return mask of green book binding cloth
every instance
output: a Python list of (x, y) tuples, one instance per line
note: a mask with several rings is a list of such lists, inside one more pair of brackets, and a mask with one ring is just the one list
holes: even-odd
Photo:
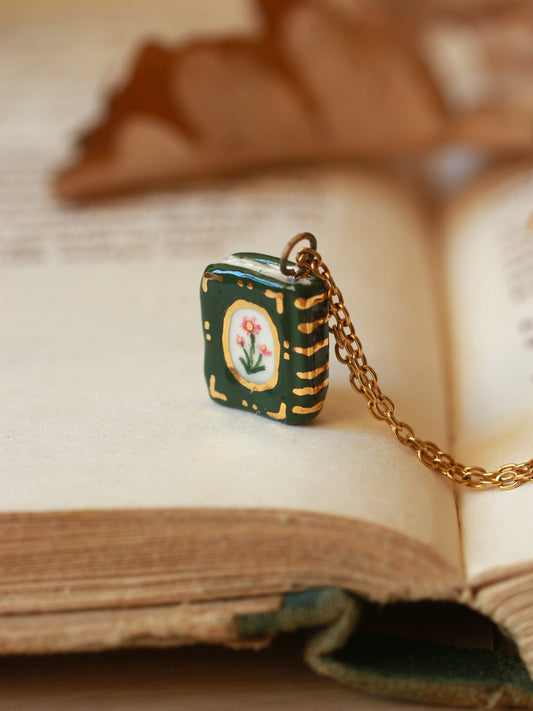
[[(306, 660), (315, 671), (372, 694), (426, 703), (475, 708), (533, 708), (533, 684), (518, 654), (504, 645), (497, 650), (462, 647), (399, 637), (368, 626), (367, 619), (376, 617), (376, 612), (393, 606), (372, 605), (337, 588), (325, 588), (285, 595), (281, 609), (272, 612), (239, 616), (236, 620), (239, 633), (246, 638), (282, 631), (292, 631), (306, 628), (310, 630), (304, 654)], [(473, 615), (477, 614), (457, 605), (458, 611)], [(420, 603), (409, 603), (415, 610)], [(434, 603), (437, 615), (439, 603)]]
[(222, 405), (242, 409), (289, 424), (300, 424), (316, 416), (323, 406), (328, 384), (329, 349), (328, 344), (328, 310), (327, 291), (322, 281), (315, 277), (293, 279), (281, 273), (278, 258), (253, 253), (239, 253), (231, 256), (223, 263), (208, 265), (202, 277), (200, 292), (205, 346), (205, 376), (211, 398)]

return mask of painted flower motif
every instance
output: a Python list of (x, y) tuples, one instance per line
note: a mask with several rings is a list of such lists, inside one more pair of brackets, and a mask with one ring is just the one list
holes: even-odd
[[(241, 323), (241, 328), (244, 334), (237, 334), (236, 339), (236, 343), (242, 347), (242, 355), (239, 359), (246, 373), (250, 375), (266, 370), (266, 368), (262, 361), (264, 356), (270, 356), (273, 354), (264, 345), (256, 347), (256, 336), (261, 330), (261, 325), (256, 320), (256, 316), (244, 316)], [(249, 339), (247, 348), (245, 345), (247, 336)]]
[(257, 335), (261, 330), (261, 325), (256, 322), (256, 317), (251, 317), (245, 316), (242, 322), (241, 327), (245, 332), (248, 336)]

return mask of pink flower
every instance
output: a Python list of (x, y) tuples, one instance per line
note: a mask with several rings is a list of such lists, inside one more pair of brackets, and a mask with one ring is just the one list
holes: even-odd
[(272, 351), (268, 350), (266, 345), (260, 345), (259, 348), (259, 350), (262, 354), (263, 355), (267, 357), (272, 355)]
[(242, 321), (241, 328), (245, 331), (247, 335), (257, 335), (261, 330), (261, 325), (256, 323), (256, 317), (249, 317), (245, 316)]
[(241, 335), (237, 335), (236, 338), (236, 339), (237, 344), (244, 348), (244, 343), (245, 343), (244, 339)]

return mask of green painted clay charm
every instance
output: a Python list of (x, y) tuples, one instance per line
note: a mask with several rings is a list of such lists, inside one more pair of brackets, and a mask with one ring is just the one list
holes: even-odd
[(211, 398), (222, 405), (242, 409), (290, 424), (302, 423), (316, 416), (323, 406), (328, 384), (329, 349), (328, 344), (328, 309), (327, 290), (322, 280), (313, 275), (296, 279), (281, 273), (279, 258), (253, 253), (239, 253), (231, 256), (223, 263), (209, 265), (204, 272), (200, 289), (205, 348), (205, 376)]

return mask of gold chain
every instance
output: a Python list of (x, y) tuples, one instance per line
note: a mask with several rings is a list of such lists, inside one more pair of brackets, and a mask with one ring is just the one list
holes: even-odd
[[(331, 323), (329, 329), (335, 338), (335, 351), (337, 359), (348, 367), (350, 371), (349, 381), (353, 389), (365, 397), (370, 411), (374, 417), (387, 423), (401, 444), (410, 448), (415, 452), (420, 462), (426, 467), (441, 474), (454, 482), (476, 489), (495, 487), (506, 490), (516, 488), (533, 478), (533, 459), (520, 464), (506, 464), (491, 473), (479, 466), (466, 466), (456, 461), (451, 455), (444, 452), (433, 442), (420, 439), (414, 432), (411, 426), (397, 418), (393, 401), (382, 392), (378, 384), (378, 376), (372, 367), (368, 365), (361, 342), (356, 333), (342, 295), (321, 255), (314, 249), (305, 247), (299, 250), (296, 256), (297, 270), (289, 273), (296, 274), (296, 278), (312, 272), (327, 285)], [(303, 233), (293, 239), (287, 246), (288, 248), (304, 237), (308, 239), (313, 236)], [(286, 263), (287, 247), (283, 257)]]

